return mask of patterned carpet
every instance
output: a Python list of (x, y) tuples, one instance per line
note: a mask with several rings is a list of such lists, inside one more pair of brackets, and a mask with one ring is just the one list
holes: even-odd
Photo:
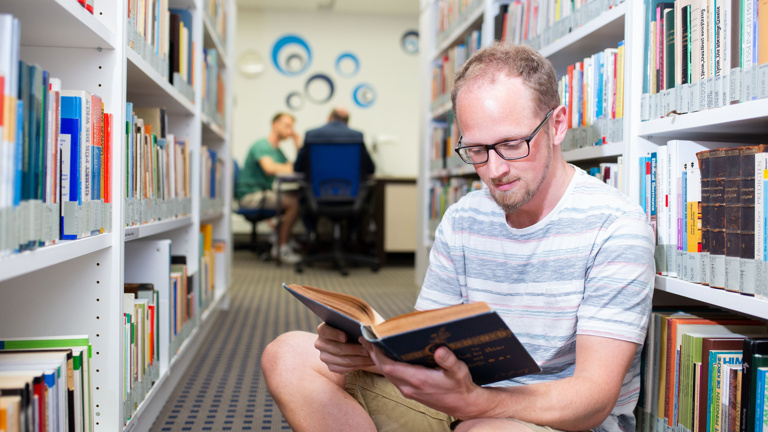
[(292, 266), (276, 267), (273, 262), (261, 262), (249, 251), (234, 251), (232, 281), (230, 288), (230, 309), (221, 313), (204, 344), (152, 427), (151, 432), (222, 431), (286, 431), (290, 429), (268, 393), (260, 368), (260, 357), (266, 345), (277, 335), (290, 330), (303, 330), (314, 331), (319, 322), (313, 314), (281, 287), (282, 283), (296, 283), (351, 293), (364, 299), (386, 318), (411, 311), (417, 295), (413, 266), (387, 266), (374, 274), (367, 267), (351, 268), (349, 276), (343, 278), (338, 271), (324, 266), (305, 268), (302, 274), (294, 273)]

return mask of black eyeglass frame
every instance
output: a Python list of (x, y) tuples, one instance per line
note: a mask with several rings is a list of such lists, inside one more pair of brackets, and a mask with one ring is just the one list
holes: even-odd
[[(463, 135), (462, 137), (461, 133), (455, 151), (458, 154), (462, 161), (468, 164), (483, 164), (488, 162), (488, 157), (490, 150), (495, 151), (498, 156), (504, 160), (510, 161), (522, 159), (530, 155), (530, 143), (535, 137), (550, 117), (556, 108), (552, 108), (547, 114), (544, 119), (531, 134), (527, 137), (511, 140), (507, 140), (492, 144), (482, 144), (466, 146), (462, 146)], [(527, 152), (524, 156), (508, 158), (502, 155), (496, 148), (498, 145), (511, 143), (523, 140), (527, 146)], [(460, 150), (474, 147), (482, 147), (486, 149), (486, 157), (483, 162), (466, 161), (460, 152)]]

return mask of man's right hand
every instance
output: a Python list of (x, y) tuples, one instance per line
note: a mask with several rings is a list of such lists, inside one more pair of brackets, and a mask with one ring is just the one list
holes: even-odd
[(330, 371), (341, 374), (357, 370), (363, 369), (371, 371), (375, 371), (377, 368), (366, 349), (356, 341), (348, 341), (348, 335), (342, 331), (321, 322), (317, 329), (318, 333), (318, 337), (314, 344), (315, 348), (320, 351), (320, 360), (324, 362), (328, 367)]

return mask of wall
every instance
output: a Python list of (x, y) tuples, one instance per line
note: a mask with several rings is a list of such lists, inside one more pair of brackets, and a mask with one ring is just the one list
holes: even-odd
[[(240, 8), (238, 12), (237, 34), (234, 56), (236, 60), (246, 51), (255, 50), (264, 60), (266, 70), (256, 78), (248, 78), (238, 72), (234, 72), (234, 102), (232, 156), (242, 164), (251, 143), (269, 133), (271, 117), (278, 111), (288, 111), (296, 117), (296, 130), (302, 136), (305, 131), (324, 124), (331, 109), (339, 104), (350, 110), (350, 127), (361, 130), (377, 166), (377, 174), (413, 177), (417, 175), (419, 148), (419, 97), (422, 93), (419, 77), (418, 54), (406, 54), (401, 46), (401, 38), (406, 32), (418, 29), (418, 17), (353, 15), (320, 11), (311, 13), (276, 11), (262, 11)], [(309, 44), (311, 61), (304, 71), (293, 76), (281, 73), (272, 61), (273, 46), (280, 38), (291, 34), (299, 36)], [(301, 58), (308, 57), (298, 44), (290, 44), (279, 50), (278, 63), (288, 71), (303, 69)], [(372, 85), (376, 97), (368, 107), (357, 106), (353, 98), (353, 90), (361, 83)], [(318, 73), (326, 74), (335, 85), (331, 100), (323, 101), (329, 93), (327, 84), (321, 79), (312, 80), (307, 94), (305, 86), (309, 78)], [(336, 67), (337, 57), (346, 52), (354, 53), (359, 62), (359, 69), (353, 77), (342, 76), (354, 72), (354, 64), (348, 57), (342, 61), (340, 73)], [(287, 104), (287, 95), (293, 92), (303, 95), (303, 106), (292, 111)], [(247, 225), (235, 218), (234, 231), (247, 231)], [(282, 144), (289, 159), (294, 154), (292, 146)]]

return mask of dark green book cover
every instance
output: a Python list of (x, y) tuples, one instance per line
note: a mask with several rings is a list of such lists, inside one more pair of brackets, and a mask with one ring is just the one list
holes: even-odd
[(750, 338), (743, 341), (742, 379), (741, 408), (742, 411), (740, 428), (741, 432), (750, 432), (754, 430), (755, 422), (755, 388), (757, 369), (759, 367), (768, 365), (768, 338)]
[(467, 364), (474, 382), (480, 386), (521, 376), (541, 372), (540, 368), (498, 314), (494, 310), (483, 314), (463, 318), (411, 331), (378, 338), (366, 327), (363, 332), (364, 337), (393, 359), (428, 367), (436, 367), (434, 352), (439, 346), (446, 346), (461, 360)]
[(674, 8), (664, 9), (664, 38), (665, 42), (664, 53), (664, 67), (665, 89), (670, 89), (675, 87), (675, 27), (674, 21), (675, 19), (674, 12)]

